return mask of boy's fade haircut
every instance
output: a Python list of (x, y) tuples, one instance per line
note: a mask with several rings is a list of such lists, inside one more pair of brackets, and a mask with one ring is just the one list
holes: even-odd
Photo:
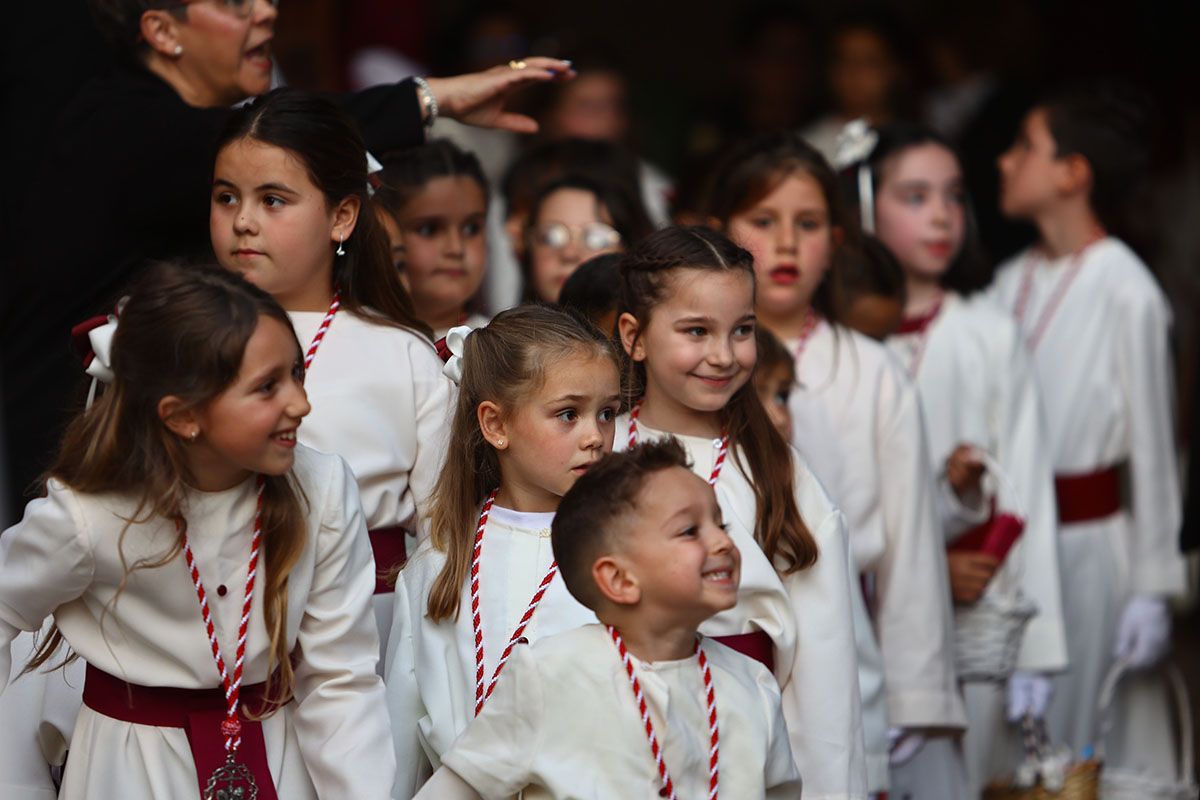
[(690, 468), (686, 452), (673, 436), (661, 440), (637, 445), (627, 451), (607, 454), (580, 477), (562, 499), (552, 523), (551, 536), (553, 554), (567, 589), (576, 600), (594, 611), (600, 606), (602, 598), (593, 580), (592, 567), (597, 559), (613, 551), (617, 545), (616, 538), (620, 533), (619, 527), (636, 506), (639, 495), (650, 475), (675, 467)]

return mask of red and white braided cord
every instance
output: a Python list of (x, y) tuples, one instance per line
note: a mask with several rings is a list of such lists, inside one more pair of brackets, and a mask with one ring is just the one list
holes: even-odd
[[(714, 445), (718, 450), (708, 482), (713, 487), (717, 482), (727, 455), (728, 445), (728, 434), (723, 432), (720, 438), (714, 441)], [(628, 447), (632, 449), (637, 443), (638, 437), (637, 422), (640, 409), (640, 402), (633, 406), (630, 412), (630, 418), (628, 434)]]
[(489, 514), (498, 492), (494, 489), (485, 502), (481, 514), (475, 537), (471, 569), (471, 604), (476, 666), (476, 693), (475, 716), (480, 713), (486, 701), (493, 692), (501, 671), (534, 614), (549, 586), (557, 573), (557, 563), (553, 561), (534, 594), (502, 653), (491, 678), (485, 687), (484, 647), (480, 606), (480, 579), (483, 536)]
[(206, 594), (186, 532), (182, 525), (177, 523), (180, 530), (186, 562), (196, 590), (202, 617), (225, 693), (227, 708), (226, 718), (222, 725), (222, 731), (225, 735), (225, 750), (232, 755), (241, 745), (240, 722), (237, 717), (243, 673), (245, 649), (261, 540), (261, 522), (263, 502), (264, 479), (260, 474), (257, 485), (257, 500), (248, 571), (244, 592), (242, 614), (239, 622), (237, 648), (232, 678), (230, 678), (217, 636)]
[[(632, 688), (643, 726), (659, 776), (669, 800), (676, 800), (675, 789), (664, 760), (661, 748), (654, 730), (645, 699), (630, 656), (618, 630), (612, 626), (606, 626), (616, 646)], [(714, 688), (710, 668), (702, 647), (697, 641), (696, 649), (704, 687), (710, 736), (709, 765), (709, 800), (716, 800), (718, 795), (719, 773), (719, 731)]]
[[(1026, 345), (1030, 352), (1035, 351), (1051, 321), (1065, 297), (1068, 290), (1082, 268), (1084, 255), (1089, 248), (1106, 237), (1106, 232), (1102, 229), (1097, 229), (1083, 246), (1073, 254), (1071, 262), (1057, 283), (1033, 329), (1026, 338)], [(1034, 255), (1027, 255), (1024, 260), (1022, 278), (1013, 312), (1019, 326), (1023, 326), (1031, 293), (1035, 267)]]
[(340, 307), (340, 289), (335, 287), (333, 297), (329, 308), (317, 330), (306, 354), (304, 364), (306, 371), (311, 366), (319, 347)]
[(807, 312), (799, 336), (794, 356), (797, 368), (801, 360), (808, 343), (816, 329), (821, 319), (817, 314), (810, 309)]

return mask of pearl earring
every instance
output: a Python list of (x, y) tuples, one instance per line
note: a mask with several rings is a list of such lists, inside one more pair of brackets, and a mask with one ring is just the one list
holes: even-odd
[(173, 51), (175, 56), (179, 56), (183, 54), (184, 50), (182, 45), (176, 45)]
[(344, 249), (344, 237), (339, 237), (339, 244), (337, 250), (335, 251), (337, 256), (344, 256), (346, 251)]
[(189, 443), (194, 443), (198, 437), (199, 433), (199, 429), (193, 429), (189, 435), (188, 439)]

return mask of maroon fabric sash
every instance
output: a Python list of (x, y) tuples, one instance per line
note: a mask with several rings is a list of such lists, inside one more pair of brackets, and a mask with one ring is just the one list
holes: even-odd
[(1059, 520), (1067, 524), (1091, 521), (1106, 518), (1121, 510), (1120, 470), (1117, 466), (1089, 473), (1069, 475), (1055, 475), (1055, 483)]
[(373, 552), (376, 570), (376, 582), (374, 594), (394, 593), (394, 585), (388, 580), (392, 570), (401, 567), (406, 561), (405, 529), (398, 526), (372, 530), (368, 531), (371, 548)]
[(1025, 522), (1018, 516), (1004, 512), (997, 512), (995, 500), (992, 499), (990, 517), (983, 523), (962, 534), (946, 548), (951, 552), (981, 552), (989, 554), (1002, 563), (1013, 546), (1023, 533)]
[[(201, 797), (211, 774), (226, 761), (221, 724), (227, 714), (224, 693), (221, 688), (195, 690), (170, 687), (147, 687), (128, 683), (87, 664), (82, 702), (95, 712), (114, 719), (136, 724), (184, 729), (193, 755)], [(241, 686), (239, 714), (242, 740), (236, 759), (251, 771), (258, 789), (258, 800), (278, 800), (267, 760), (261, 722), (246, 719), (244, 711), (248, 706), (257, 717), (265, 710), (272, 714), (278, 709), (264, 702), (265, 683)]]
[(744, 634), (708, 637), (763, 664), (769, 671), (774, 672), (774, 646), (772, 641), (766, 633), (761, 631), (756, 631)]

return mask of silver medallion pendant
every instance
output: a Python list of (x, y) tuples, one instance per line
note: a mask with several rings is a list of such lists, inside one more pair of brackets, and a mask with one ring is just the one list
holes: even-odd
[(225, 763), (213, 771), (207, 783), (203, 796), (204, 800), (256, 800), (258, 793), (258, 789), (251, 771), (244, 765), (235, 762), (233, 754), (229, 754)]

